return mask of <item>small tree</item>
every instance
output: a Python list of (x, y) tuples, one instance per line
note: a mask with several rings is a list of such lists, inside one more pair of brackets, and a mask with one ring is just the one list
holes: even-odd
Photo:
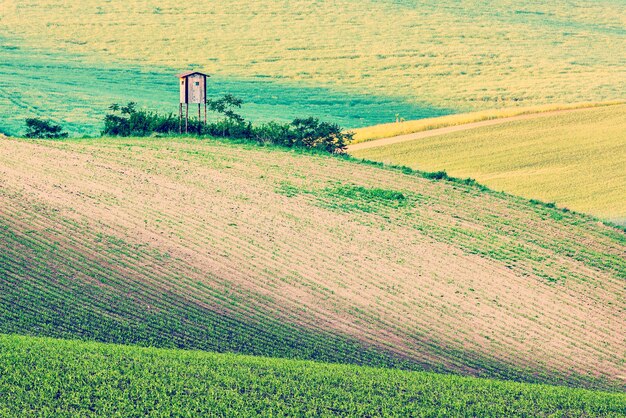
[(25, 137), (28, 138), (53, 139), (67, 138), (69, 133), (63, 132), (63, 128), (59, 125), (56, 125), (49, 121), (36, 118), (28, 118), (25, 120), (26, 130)]
[[(122, 136), (129, 136), (131, 131), (129, 118), (127, 116), (134, 108), (135, 104), (131, 101), (127, 106), (123, 106), (124, 111), (121, 111), (121, 106), (115, 103), (108, 107), (112, 113), (106, 114), (104, 122), (104, 128), (101, 135)], [(122, 113), (118, 116), (117, 112)]]
[(295, 144), (304, 146), (310, 148), (314, 148), (323, 149), (328, 152), (333, 153), (344, 153), (349, 143), (353, 139), (354, 133), (350, 132), (343, 132), (340, 126), (335, 123), (321, 122), (316, 118), (310, 117), (305, 119), (299, 118), (295, 119), (291, 124), (294, 128), (295, 138)]
[(136, 102), (130, 102), (126, 105), (113, 104), (108, 108), (111, 112), (105, 115), (104, 122), (104, 129), (100, 134), (114, 136), (146, 136), (155, 133), (170, 133), (177, 132), (178, 128), (178, 122), (173, 114), (163, 115), (142, 109), (137, 109)]
[(240, 109), (243, 103), (244, 103), (242, 99), (236, 97), (231, 94), (225, 94), (222, 98), (213, 100), (214, 99), (208, 99), (206, 103), (209, 109), (214, 112), (224, 115), (227, 122), (228, 123), (222, 124), (222, 136), (226, 136), (226, 130), (229, 125), (242, 125), (246, 122), (243, 117), (234, 111), (234, 109)]

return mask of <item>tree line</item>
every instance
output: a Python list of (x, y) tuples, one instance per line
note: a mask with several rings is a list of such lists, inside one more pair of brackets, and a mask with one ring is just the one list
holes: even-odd
[[(315, 117), (297, 118), (288, 123), (272, 122), (257, 124), (248, 121), (238, 113), (244, 101), (239, 98), (229, 94), (220, 98), (207, 100), (207, 108), (221, 116), (217, 120), (206, 123), (196, 119), (189, 120), (188, 131), (195, 135), (237, 139), (273, 144), (289, 147), (298, 147), (322, 150), (331, 153), (345, 153), (347, 146), (354, 136), (353, 132), (345, 132), (338, 124), (322, 121)], [(104, 117), (104, 127), (100, 134), (104, 136), (130, 136), (141, 137), (156, 134), (171, 135), (178, 134), (180, 129), (180, 119), (172, 113), (164, 114), (149, 110), (138, 108), (136, 102), (130, 102), (124, 105), (113, 104), (108, 108), (108, 112)], [(26, 138), (63, 138), (68, 136), (67, 132), (63, 132), (61, 126), (36, 118), (28, 118), (26, 122)]]

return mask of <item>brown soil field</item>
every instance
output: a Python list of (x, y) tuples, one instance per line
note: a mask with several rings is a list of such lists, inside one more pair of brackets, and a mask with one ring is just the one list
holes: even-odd
[[(443, 370), (475, 375), (488, 374), (492, 366), (575, 382), (579, 378), (604, 380), (624, 388), (626, 370), (626, 234), (591, 217), (536, 204), (515, 197), (456, 182), (435, 181), (393, 169), (327, 156), (208, 140), (152, 139), (96, 139), (55, 142), (0, 138), (0, 220), (16, 234), (34, 234), (78, 255), (76, 260), (89, 259), (136, 282), (149, 282), (155, 292), (181, 296), (188, 303), (255, 321), (267, 315), (300, 328), (344, 335), (408, 360)], [(124, 255), (130, 261), (123, 265), (89, 243), (103, 236), (121, 240), (140, 250)], [(138, 293), (124, 296), (149, 309), (153, 295)], [(74, 279), (95, 284), (87, 274)], [(24, 272), (21, 279), (28, 280), (37, 272)]]

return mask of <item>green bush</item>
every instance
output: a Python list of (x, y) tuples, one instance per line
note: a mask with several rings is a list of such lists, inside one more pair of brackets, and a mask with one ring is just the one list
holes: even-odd
[(450, 178), (446, 172), (447, 171), (439, 171), (435, 172), (425, 172), (423, 173), (423, 177), (434, 180), (446, 180), (450, 179)]
[(274, 121), (254, 127), (253, 133), (254, 137), (258, 142), (276, 144), (286, 146), (293, 146), (295, 142), (295, 139), (293, 131), (290, 125), (278, 123)]
[(135, 102), (130, 102), (125, 106), (114, 104), (109, 107), (110, 113), (105, 116), (104, 123), (103, 135), (120, 136), (147, 136), (153, 133), (168, 133), (177, 132), (179, 128), (179, 120), (173, 114), (161, 115), (157, 113), (144, 110), (137, 110)]
[(56, 125), (51, 122), (37, 118), (27, 118), (25, 121), (26, 129), (25, 138), (54, 139), (66, 138), (69, 134), (67, 132), (63, 132), (63, 128), (59, 125)]
[(341, 153), (345, 152), (348, 144), (353, 138), (354, 134), (350, 132), (344, 133), (338, 124), (323, 122), (316, 118), (309, 117), (304, 119), (298, 118), (294, 120), (291, 124), (295, 140), (294, 145), (320, 149), (333, 153), (337, 152)]

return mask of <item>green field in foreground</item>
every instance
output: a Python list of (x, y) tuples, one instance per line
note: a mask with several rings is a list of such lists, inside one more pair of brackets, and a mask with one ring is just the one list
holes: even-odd
[(525, 384), (420, 372), (409, 372), (394, 370), (193, 351), (171, 350), (4, 335), (0, 335), (0, 417), (40, 416), (69, 417), (104, 416), (108, 417), (129, 416), (374, 416), (490, 416), (497, 417), (594, 416), (618, 417), (626, 415), (626, 395), (544, 385)]
[(626, 105), (617, 105), (525, 120), (504, 123), (500, 125), (480, 128), (356, 151), (352, 153), (357, 157), (432, 171), (443, 170), (456, 177), (471, 177), (490, 187), (525, 197), (556, 203), (560, 206), (620, 222), (626, 218), (626, 200), (623, 195), (626, 188)]

